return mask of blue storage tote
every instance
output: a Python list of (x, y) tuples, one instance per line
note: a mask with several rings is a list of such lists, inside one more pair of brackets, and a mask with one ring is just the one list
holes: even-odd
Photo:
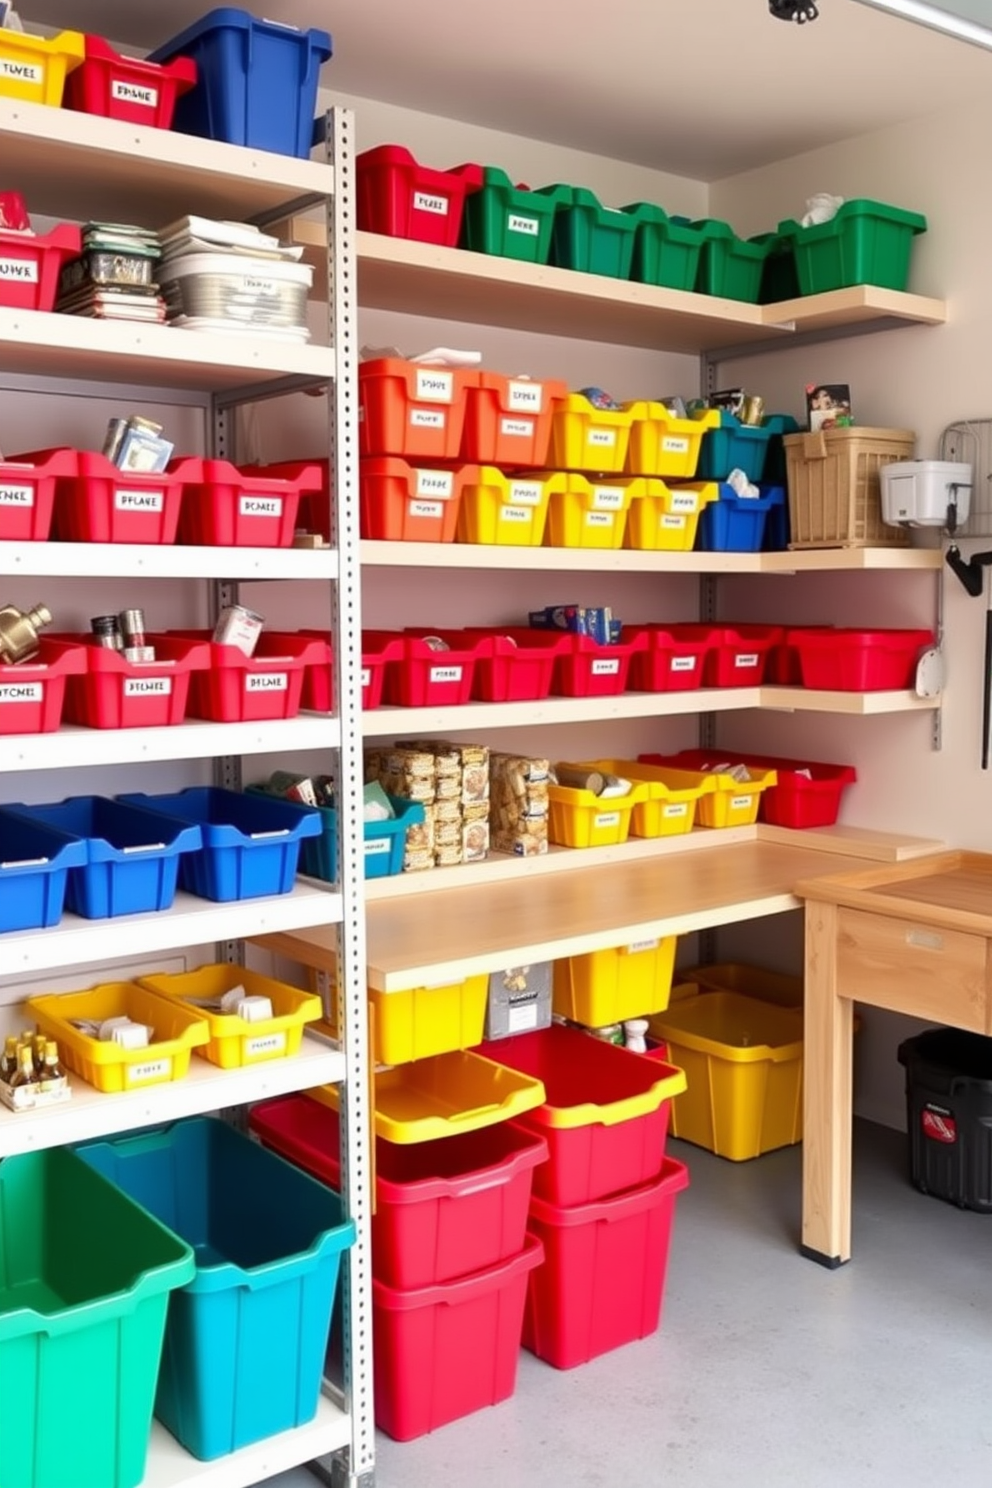
[(73, 913), (92, 919), (168, 909), (173, 903), (181, 854), (193, 852), (201, 847), (200, 828), (100, 796), (80, 796), (55, 804), (36, 806), (14, 806), (9, 809), (28, 820), (85, 840), (86, 862), (69, 871), (65, 905)]
[(189, 56), (197, 63), (197, 86), (177, 100), (173, 130), (216, 140), (307, 159), (310, 153), (320, 67), (332, 54), (332, 37), (322, 30), (304, 30), (254, 16), (240, 9), (226, 7), (214, 10), (155, 50), (147, 60), (163, 64), (178, 56)]
[(0, 1166), (0, 1480), (5, 1488), (135, 1488), (143, 1479), (170, 1290), (188, 1282), (196, 1273), (192, 1250), (67, 1149), (50, 1149), (6, 1158)]
[(174, 794), (153, 796), (137, 793), (119, 797), (121, 801), (151, 809), (201, 828), (202, 848), (181, 858), (179, 887), (199, 897), (221, 902), (288, 893), (292, 889), (297, 870), (302, 838), (319, 836), (322, 827), (318, 810), (253, 794), (245, 794), (216, 787), (191, 787)]
[(769, 512), (785, 504), (785, 491), (783, 487), (760, 486), (760, 497), (741, 497), (724, 483), (720, 488), (720, 499), (706, 506), (701, 515), (697, 536), (698, 549), (704, 551), (727, 551), (756, 552), (762, 549)]
[(342, 1253), (355, 1242), (355, 1223), (345, 1217), (341, 1196), (218, 1119), (197, 1118), (145, 1133), (79, 1146), (78, 1154), (193, 1248), (197, 1272), (171, 1299), (154, 1412), (194, 1457), (207, 1461), (312, 1420), (316, 1412)]
[(69, 872), (87, 862), (87, 844), (81, 840), (5, 810), (0, 810), (0, 932), (45, 928), (58, 923), (62, 916)]
[(703, 436), (696, 474), (699, 479), (724, 481), (733, 469), (741, 469), (750, 482), (759, 482), (763, 476), (767, 452), (773, 430), (765, 425), (750, 425), (742, 423), (735, 415), (725, 410), (720, 410), (720, 428), (709, 431)]

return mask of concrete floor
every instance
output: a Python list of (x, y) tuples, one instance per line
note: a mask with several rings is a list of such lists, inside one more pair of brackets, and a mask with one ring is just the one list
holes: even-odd
[[(992, 1217), (966, 1213), (914, 1191), (906, 1177), (906, 1137), (880, 1127), (858, 1123), (855, 1142), (854, 1261), (832, 1274), (798, 1256), (800, 1153), (796, 1148), (736, 1166), (674, 1141), (670, 1151), (690, 1165), (691, 1187), (678, 1201), (661, 1331), (656, 1336), (563, 1374), (522, 1353), (515, 1398), (412, 1443), (397, 1444), (379, 1435), (376, 1488), (724, 1488), (935, 1488), (986, 1488), (992, 1477), (992, 1411), (989, 1407), (989, 1367), (992, 1360)], [(269, 1481), (272, 1488), (314, 1488), (314, 1478), (302, 1469)]]

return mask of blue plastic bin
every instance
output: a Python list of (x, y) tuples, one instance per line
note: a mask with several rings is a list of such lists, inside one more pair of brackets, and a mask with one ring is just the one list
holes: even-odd
[(0, 932), (43, 928), (57, 924), (63, 913), (69, 872), (87, 862), (87, 845), (84, 841), (22, 817), (5, 809), (0, 812)]
[(193, 1457), (207, 1461), (312, 1420), (316, 1412), (342, 1253), (355, 1242), (355, 1224), (344, 1216), (341, 1196), (218, 1119), (196, 1118), (161, 1129), (77, 1148), (78, 1155), (194, 1249), (196, 1276), (171, 1298), (154, 1412)]
[(722, 409), (720, 427), (703, 434), (696, 474), (696, 479), (725, 481), (733, 469), (741, 469), (749, 481), (758, 482), (763, 478), (767, 452), (773, 430), (764, 424), (759, 426), (742, 424), (738, 417)]
[(309, 157), (320, 68), (332, 55), (332, 38), (326, 31), (302, 29), (255, 17), (243, 10), (225, 7), (213, 11), (149, 55), (149, 61), (163, 64), (181, 55), (193, 58), (199, 74), (196, 86), (177, 100), (173, 130), (224, 142), (304, 158)]
[(199, 827), (202, 835), (201, 851), (184, 854), (180, 862), (179, 887), (199, 897), (221, 902), (288, 893), (292, 889), (297, 870), (302, 838), (318, 836), (322, 828), (318, 810), (257, 795), (228, 791), (218, 787), (191, 787), (175, 794), (152, 796), (138, 793), (121, 796), (120, 801), (150, 809)]
[(762, 486), (760, 496), (756, 498), (738, 496), (729, 485), (721, 484), (719, 500), (706, 505), (701, 514), (697, 535), (697, 548), (703, 551), (727, 551), (756, 552), (762, 549), (769, 512), (785, 504), (785, 488)]
[(13, 806), (10, 810), (33, 822), (85, 840), (86, 861), (69, 871), (66, 893), (66, 909), (91, 920), (170, 908), (175, 896), (180, 855), (201, 848), (200, 828), (98, 796), (80, 796), (55, 804), (36, 806)]

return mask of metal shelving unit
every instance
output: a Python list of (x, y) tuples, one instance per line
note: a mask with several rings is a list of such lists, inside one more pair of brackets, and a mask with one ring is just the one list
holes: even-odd
[(276, 723), (218, 724), (195, 721), (173, 728), (101, 731), (67, 727), (52, 735), (0, 737), (4, 799), (15, 799), (19, 771), (75, 772), (115, 764), (214, 759), (217, 783), (238, 784), (241, 756), (309, 749), (332, 753), (337, 761), (340, 861), (336, 886), (301, 879), (287, 896), (218, 904), (180, 893), (171, 911), (90, 922), (67, 914), (56, 928), (4, 935), (0, 1013), (11, 1017), (28, 989), (16, 979), (92, 966), (97, 981), (103, 965), (195, 945), (237, 961), (248, 937), (311, 930), (330, 938), (342, 971), (336, 988), (338, 1045), (308, 1034), (297, 1057), (225, 1072), (194, 1058), (186, 1080), (118, 1096), (98, 1094), (74, 1076), (74, 1096), (67, 1105), (17, 1116), (0, 1109), (0, 1157), (250, 1102), (330, 1082), (342, 1085), (342, 1190), (359, 1235), (343, 1270), (344, 1379), (327, 1383), (315, 1421), (214, 1462), (196, 1462), (160, 1426), (154, 1428), (144, 1484), (151, 1488), (244, 1488), (290, 1467), (330, 1456), (336, 1485), (370, 1484), (374, 1467), (369, 1246), (370, 1214), (361, 803), (358, 544), (353, 199), (353, 119), (341, 110), (327, 116), (325, 161), (298, 160), (0, 98), (0, 144), (6, 185), (25, 191), (33, 212), (163, 225), (190, 211), (264, 222), (320, 206), (327, 225), (318, 296), (329, 307), (327, 344), (284, 345), (249, 336), (192, 334), (157, 325), (107, 324), (51, 314), (0, 309), (0, 389), (146, 401), (201, 410), (208, 453), (232, 456), (233, 411), (239, 404), (313, 387), (328, 387), (328, 454), (333, 472), (331, 547), (314, 551), (0, 543), (0, 576), (20, 576), (214, 581), (216, 595), (236, 596), (239, 581), (308, 581), (330, 586), (337, 711)]

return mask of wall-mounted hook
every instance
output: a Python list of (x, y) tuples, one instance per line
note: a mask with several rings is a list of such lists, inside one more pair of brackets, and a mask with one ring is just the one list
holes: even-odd
[(958, 578), (967, 592), (972, 597), (980, 597), (984, 583), (984, 570), (992, 564), (992, 551), (984, 551), (975, 553), (967, 560), (963, 558), (958, 547), (952, 544), (948, 549), (946, 555), (946, 562)]

